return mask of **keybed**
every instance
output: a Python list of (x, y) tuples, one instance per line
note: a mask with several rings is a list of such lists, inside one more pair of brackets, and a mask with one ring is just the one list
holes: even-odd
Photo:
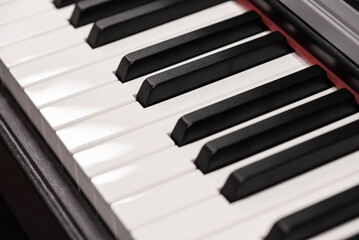
[[(0, 34), (0, 77), (69, 173), (117, 238), (142, 240), (151, 239), (276, 239), (282, 235), (285, 239), (298, 238), (329, 239), (356, 236), (359, 213), (355, 191), (359, 185), (359, 165), (356, 160), (359, 153), (359, 108), (353, 95), (345, 89), (338, 89), (327, 77), (327, 72), (317, 65), (313, 66), (292, 49), (283, 35), (269, 30), (263, 23), (258, 14), (233, 1), (223, 0), (199, 1), (180, 0), (134, 1), (89, 0), (18, 0), (14, 1), (0, 0)], [(320, 215), (324, 205), (328, 219), (309, 218), (307, 212)], [(327, 225), (315, 229), (316, 221), (328, 221)], [(287, 233), (281, 224), (287, 224), (293, 231)], [(334, 208), (339, 219), (329, 215)], [(350, 214), (344, 208), (349, 205), (352, 210)]]

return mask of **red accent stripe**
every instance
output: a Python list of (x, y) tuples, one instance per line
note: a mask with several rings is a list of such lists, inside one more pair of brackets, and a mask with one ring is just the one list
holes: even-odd
[(339, 88), (345, 88), (349, 90), (355, 96), (358, 103), (359, 103), (359, 94), (352, 89), (342, 80), (322, 63), (304, 48), (297, 42), (288, 34), (268, 17), (259, 9), (252, 3), (247, 0), (236, 0), (243, 6), (249, 10), (254, 10), (261, 16), (264, 23), (272, 31), (278, 31), (285, 36), (289, 45), (302, 57), (312, 65), (317, 64), (323, 68), (327, 73), (329, 79)]

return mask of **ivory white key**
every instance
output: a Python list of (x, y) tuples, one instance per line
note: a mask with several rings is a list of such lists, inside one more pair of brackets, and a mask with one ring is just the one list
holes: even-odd
[[(11, 71), (14, 76), (22, 87), (27, 87), (34, 84), (79, 68), (114, 56), (119, 56), (117, 63), (118, 64), (123, 56), (130, 52), (168, 39), (203, 27), (239, 14), (245, 11), (237, 3), (230, 1), (173, 21), (123, 39), (104, 46), (99, 48), (93, 49), (86, 43), (68, 51), (64, 51), (31, 62), (12, 69)], [(72, 60), (73, 56), (76, 56), (76, 60)]]
[(245, 221), (252, 217), (258, 216), (269, 209), (275, 209), (291, 202), (307, 194), (312, 193), (345, 177), (355, 174), (359, 171), (359, 165), (357, 160), (357, 156), (350, 155), (340, 159), (280, 184), (237, 202), (231, 204), (220, 195), (212, 197), (207, 200), (157, 221), (139, 228), (131, 233), (136, 240), (149, 239), (171, 239), (176, 240), (195, 239), (207, 237), (216, 232), (228, 226)]
[(52, 3), (46, 0), (42, 0), (32, 1), (24, 0), (26, 1), (13, 1), (10, 3), (4, 6), (0, 6), (0, 25), (3, 25), (8, 24), (15, 21), (20, 20), (45, 11), (48, 10), (55, 10), (55, 8)]
[[(104, 141), (127, 133), (136, 128), (143, 127), (152, 123), (177, 114), (182, 114), (186, 111), (206, 105), (225, 97), (230, 93), (234, 93), (248, 85), (252, 85), (257, 81), (267, 78), (271, 71), (275, 71), (279, 69), (283, 71), (288, 65), (288, 69), (301, 66), (303, 62), (297, 58), (296, 54), (290, 54), (265, 64), (256, 67), (214, 83), (184, 94), (148, 108), (144, 108), (137, 102), (100, 115), (60, 130), (57, 133), (60, 138), (70, 152), (74, 153)], [(89, 133), (89, 128), (95, 129)], [(284, 63), (277, 66), (278, 62)]]
[[(312, 193), (307, 194), (289, 203), (266, 212), (258, 216), (218, 232), (213, 234), (212, 236), (206, 236), (205, 239), (212, 240), (218, 240), (223, 239), (230, 240), (234, 240), (239, 238), (251, 240), (264, 238), (270, 230), (273, 225), (276, 221), (293, 213), (301, 210), (305, 208), (355, 186), (359, 184), (359, 171), (349, 176), (344, 176), (344, 178), (329, 184)], [(344, 239), (343, 234), (335, 231), (328, 231), (328, 233), (312, 238), (317, 240), (321, 239), (326, 240), (331, 240)], [(358, 230), (359, 228), (351, 228), (350, 232), (348, 228), (346, 233), (350, 234), (354, 229)], [(353, 222), (358, 224), (358, 220)], [(342, 237), (338, 237), (339, 233)]]
[(330, 230), (324, 232), (320, 234), (309, 239), (310, 240), (332, 240), (343, 239), (347, 239), (355, 235), (355, 234), (359, 235), (359, 217), (355, 219), (347, 222)]
[(164, 132), (172, 127), (177, 118), (173, 118), (168, 121), (162, 121), (142, 129), (130, 133), (113, 140), (100, 144), (94, 147), (80, 152), (74, 155), (74, 158), (82, 171), (84, 171), (87, 177), (91, 178), (100, 174), (124, 165), (130, 162), (147, 156), (161, 150), (174, 146), (173, 140)]
[(195, 171), (193, 172), (168, 182), (144, 192), (122, 200), (113, 204), (112, 209), (117, 213), (121, 214), (117, 216), (127, 229), (131, 230), (156, 220), (166, 215), (170, 214), (188, 206), (190, 206), (194, 203), (198, 203), (213, 195), (217, 194), (218, 192), (213, 186), (211, 182), (203, 178), (203, 174), (199, 171)]
[(72, 26), (65, 26), (61, 28), (40, 35), (36, 37), (30, 38), (26, 40), (18, 42), (9, 46), (0, 49), (0, 55), (2, 60), (8, 68), (11, 68), (30, 61), (56, 52), (81, 43), (85, 43), (85, 38), (88, 34), (90, 30), (91, 26), (87, 24), (86, 26), (79, 28), (75, 30)]
[[(100, 63), (79, 69), (79, 70), (65, 74), (47, 81), (35, 85), (27, 88), (25, 90), (26, 93), (38, 109), (44, 108), (49, 105), (63, 100), (67, 98), (72, 97), (85, 92), (90, 91), (106, 84), (113, 83), (118, 81), (116, 77), (111, 70), (116, 66), (113, 63), (115, 59), (110, 59)], [(111, 68), (112, 64), (114, 66)]]
[(112, 171), (100, 175), (96, 177), (92, 178), (92, 182), (98, 190), (103, 198), (109, 203), (112, 203), (133, 195), (139, 194), (161, 183), (180, 176), (186, 173), (192, 172), (196, 170), (195, 166), (188, 158), (186, 152), (180, 151), (177, 147), (173, 147), (166, 150), (157, 152), (130, 164), (125, 165)]
[(121, 82), (115, 82), (74, 97), (49, 106), (41, 109), (41, 113), (53, 129), (57, 130), (90, 117), (96, 114), (135, 102), (135, 98), (130, 94), (127, 88), (123, 86)]
[(20, 1), (18, 0), (0, 0), (0, 5), (6, 5), (4, 4), (8, 3), (16, 1)]
[[(153, 186), (191, 170), (195, 168), (192, 162), (195, 158), (203, 144), (208, 141), (230, 132), (234, 131), (247, 125), (255, 121), (248, 121), (247, 123), (221, 132), (191, 144), (179, 148), (175, 146), (160, 152), (114, 170), (100, 175), (91, 179), (95, 186), (108, 203), (118, 200), (135, 193), (139, 193), (146, 190), (149, 186)], [(247, 159), (240, 161), (246, 164), (250, 162), (257, 161), (267, 156), (288, 148), (293, 145), (299, 144), (343, 125), (359, 119), (359, 113), (348, 118), (341, 120), (322, 129), (319, 129), (311, 133), (298, 138)], [(83, 152), (89, 152), (85, 155), (79, 153), (74, 156), (79, 165), (79, 169), (85, 170), (86, 174), (90, 177), (95, 175), (94, 171), (98, 170), (95, 164), (92, 169), (86, 165), (92, 164), (87, 161), (93, 156), (101, 158), (99, 149), (95, 152), (96, 147)], [(225, 175), (219, 169), (213, 173), (221, 172), (217, 175), (224, 176), (223, 179), (219, 178), (215, 178), (210, 175), (204, 176), (214, 183), (213, 187), (220, 189), (230, 172)], [(140, 181), (138, 180), (143, 178), (143, 175), (147, 175), (148, 181)], [(143, 165), (153, 170), (144, 174), (145, 169)], [(141, 131), (137, 134), (142, 136), (147, 132)], [(152, 168), (149, 166), (159, 166), (158, 169)], [(95, 184), (98, 182), (103, 182), (99, 185)], [(108, 148), (102, 150), (110, 150), (109, 145)], [(97, 163), (99, 167), (103, 164)], [(106, 179), (102, 181), (96, 179)], [(298, 101), (296, 105), (300, 105)], [(105, 142), (103, 145), (107, 145)]]
[(0, 40), (0, 48), (4, 47), (11, 44), (36, 36), (61, 27), (69, 25), (69, 24), (66, 18), (72, 13), (73, 6), (69, 6), (58, 11), (55, 9), (50, 11), (46, 11), (35, 15), (25, 19), (0, 26), (0, 31), (2, 34)]

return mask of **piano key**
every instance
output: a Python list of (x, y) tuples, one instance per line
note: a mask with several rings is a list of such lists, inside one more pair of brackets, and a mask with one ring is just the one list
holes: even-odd
[(133, 0), (125, 1), (103, 0), (84, 0), (86, 1), (81, 1), (77, 3), (70, 19), (70, 23), (75, 27), (79, 27), (84, 25), (98, 20), (112, 15), (118, 13), (123, 12), (132, 8), (137, 7), (141, 5), (151, 1), (152, 0)]
[[(322, 197), (327, 199), (327, 191), (322, 192), (321, 189), (330, 190), (330, 185), (340, 181), (339, 190), (353, 185), (353, 178), (348, 181), (344, 187), (340, 180), (353, 176), (356, 180), (356, 184), (358, 184), (359, 165), (357, 159), (359, 152), (337, 160), (321, 167), (280, 184), (240, 201), (231, 204), (225, 199), (220, 196), (214, 196), (182, 210), (140, 227), (131, 232), (132, 236), (137, 240), (148, 239), (155, 239), (159, 240), (166, 239), (180, 240), (195, 239), (205, 239), (225, 228), (244, 222), (262, 214), (269, 210), (273, 211), (281, 207), (288, 205), (292, 202), (300, 200), (307, 195), (312, 196), (318, 192), (323, 193)], [(338, 192), (337, 188), (334, 194)], [(328, 194), (332, 195), (333, 191)]]
[(173, 121), (161, 121), (145, 128), (134, 131), (124, 135), (111, 141), (105, 142), (83, 151), (74, 154), (74, 158), (76, 162), (88, 178), (91, 178), (122, 166), (170, 147), (175, 145), (168, 135), (163, 132), (166, 129), (170, 127)]
[(358, 107), (352, 95), (347, 90), (343, 89), (297, 108), (289, 111), (228, 135), (212, 141), (206, 144), (201, 150), (195, 162), (198, 168), (207, 173), (226, 166), (254, 154), (293, 138), (297, 137), (315, 129), (328, 124), (339, 119), (350, 115), (358, 111)]
[(130, 81), (123, 83), (126, 85), (131, 89), (134, 95), (138, 95), (137, 94), (142, 84), (148, 77), (162, 73), (181, 66), (206, 57), (211, 55), (233, 47), (250, 41), (254, 39), (256, 39), (266, 35), (270, 33), (270, 31), (265, 31), (258, 34), (256, 34), (241, 40), (235, 42), (224, 46), (194, 57), (167, 67), (146, 75), (139, 77)]
[(112, 58), (102, 62), (95, 65), (91, 65), (87, 67), (81, 68), (79, 70), (65, 74), (60, 76), (38, 84), (32, 86), (25, 89), (26, 93), (38, 109), (40, 109), (50, 105), (74, 96), (93, 90), (106, 84), (113, 83), (117, 81), (116, 77), (111, 71), (111, 65), (114, 61)]
[(91, 31), (87, 40), (91, 47), (95, 48), (135, 34), (185, 16), (205, 9), (227, 1), (228, 0), (213, 0), (203, 1), (197, 0), (193, 1), (183, 0), (157, 0), (125, 12), (114, 15), (96, 22), (95, 23)]
[[(292, 201), (277, 207), (244, 221), (240, 221), (211, 235), (207, 240), (224, 239), (233, 240), (238, 239), (239, 236), (244, 239), (264, 239), (276, 221), (290, 214), (301, 210), (313, 204), (326, 199), (334, 195), (346, 190), (359, 184), (357, 175), (359, 172), (354, 173), (356, 174), (351, 174), (335, 181), (333, 181), (313, 192), (304, 195)], [(356, 153), (346, 157), (348, 159), (359, 155)], [(331, 240), (341, 239), (345, 239), (343, 238), (323, 238), (326, 240), (333, 239)], [(256, 232), (252, 230), (256, 228)]]
[(355, 151), (359, 150), (359, 120), (346, 126), (333, 131), (277, 154), (239, 169), (235, 171), (230, 175), (222, 189), (221, 192), (230, 202), (237, 201), (250, 195), (291, 178), (341, 157)]
[(55, 6), (58, 8), (66, 7), (67, 6), (75, 3), (80, 1), (82, 0), (55, 0), (53, 1)]
[[(167, 71), (150, 77), (143, 82), (137, 95), (137, 99), (143, 107), (147, 107), (170, 98), (174, 97), (220, 79), (245, 70), (289, 53), (293, 50), (286, 44), (286, 40), (279, 32), (273, 33), (251, 41), (198, 60)], [(250, 56), (256, 56), (255, 58)]]
[[(57, 134), (69, 150), (74, 153), (109, 139), (122, 135), (139, 128), (143, 127), (160, 120), (178, 114), (183, 114), (183, 111), (188, 111), (196, 107), (200, 107), (205, 104), (207, 105), (221, 97), (225, 97), (228, 92), (232, 92), (244, 85), (245, 86), (257, 81), (251, 82), (252, 78), (247, 79), (243, 82), (238, 81), (238, 76), (235, 75), (230, 78), (219, 81), (214, 84), (209, 85), (188, 93), (145, 109), (137, 102), (103, 114), (68, 127), (64, 129), (59, 130)], [(96, 131), (88, 131), (89, 127), (94, 127)], [(290, 68), (293, 67), (289, 61), (287, 66)], [(225, 85), (232, 81), (235, 85)], [(298, 64), (294, 56), (294, 65)], [(283, 65), (278, 67), (283, 70)], [(271, 70), (267, 69), (266, 75)], [(254, 67), (251, 71), (257, 71)], [(283, 59), (292, 59), (289, 57)]]
[(116, 71), (116, 75), (122, 83), (144, 75), (169, 66), (214, 49), (250, 36), (266, 30), (268, 30), (261, 21), (259, 15), (252, 11), (244, 14), (187, 34), (151, 46), (128, 54), (122, 59), (120, 64)]
[(212, 183), (205, 179), (200, 171), (196, 171), (170, 181), (144, 192), (115, 203), (111, 206), (114, 211), (120, 213), (121, 222), (130, 230), (134, 229), (139, 226), (144, 225), (169, 214), (178, 211), (178, 210), (197, 202), (204, 200), (209, 197), (217, 194), (217, 190), (213, 188)]
[(266, 237), (265, 240), (278, 239), (305, 239), (322, 232), (347, 221), (359, 217), (359, 185), (356, 186), (341, 193), (311, 206), (277, 221), (273, 226), (271, 230)]
[(0, 25), (8, 24), (15, 21), (21, 20), (27, 17), (29, 17), (53, 8), (52, 4), (49, 1), (45, 0), (41, 0), (39, 1), (13, 1), (10, 3), (0, 7), (0, 14), (1, 18), (0, 21)]
[(324, 232), (320, 234), (310, 238), (309, 240), (331, 240), (340, 239), (351, 240), (355, 240), (359, 239), (359, 218), (357, 218), (342, 224), (339, 226)]
[(318, 66), (314, 66), (309, 68), (277, 80), (252, 90), (217, 103), (207, 107), (188, 114), (180, 118), (171, 134), (171, 136), (178, 146), (182, 146), (189, 143), (234, 125), (291, 103), (300, 99), (332, 87), (333, 85), (326, 77), (325, 71)]
[(59, 129), (101, 113), (107, 111), (135, 102), (135, 99), (122, 84), (115, 82), (74, 97), (49, 106), (41, 109), (41, 113), (50, 125), (55, 131)]
[(0, 54), (2, 60), (8, 68), (12, 68), (24, 63), (28, 62), (41, 57), (45, 56), (84, 42), (84, 37), (90, 31), (90, 26), (85, 26), (76, 30), (69, 26), (65, 26), (57, 30), (51, 31), (47, 33), (42, 34), (36, 37), (30, 38), (0, 49)]
[[(159, 137), (159, 133), (163, 133), (164, 140), (158, 141), (158, 145), (170, 139), (165, 134), (172, 125), (176, 119), (174, 117), (148, 127), (136, 131), (84, 151), (75, 154), (74, 157), (78, 165), (78, 172), (83, 171), (86, 179), (98, 176), (102, 179), (106, 179), (106, 182), (97, 187), (107, 202), (112, 202), (144, 189), (149, 186), (153, 186), (179, 175), (185, 171), (194, 169), (194, 165), (192, 161), (194, 160), (204, 142), (233, 131), (244, 126), (238, 126), (219, 133), (197, 142), (179, 148), (172, 142), (166, 146), (164, 145), (159, 146), (155, 145), (149, 148), (144, 144), (145, 147), (131, 148), (126, 148), (127, 151), (121, 151), (121, 146), (130, 146), (137, 145), (138, 140), (133, 143), (128, 141), (129, 137), (132, 139), (143, 139), (138, 136), (153, 136), (155, 132)], [(335, 127), (330, 125), (327, 129), (316, 132), (299, 140), (292, 144), (297, 144), (304, 141), (331, 130)], [(216, 185), (218, 189), (223, 186), (225, 180), (213, 178), (208, 176)], [(145, 169), (144, 166), (159, 166), (157, 170), (153, 168), (153, 171), (144, 173)], [(303, 104), (303, 100), (291, 105), (282, 110), (293, 108), (297, 105)], [(336, 127), (349, 122), (349, 120), (336, 123)], [(359, 113), (357, 116), (353, 116), (351, 121), (359, 119)], [(135, 179), (143, 179), (146, 175), (147, 181), (140, 181)], [(254, 119), (246, 124), (248, 125), (258, 120)], [(109, 153), (104, 156), (104, 152)], [(277, 112), (270, 114), (275, 115)], [(282, 147), (281, 150), (286, 149)], [(225, 179), (229, 174), (228, 172)]]
[(284, 143), (276, 146), (272, 148), (251, 156), (247, 158), (216, 171), (210, 173), (206, 175), (210, 178), (217, 184), (217, 188), (221, 189), (225, 183), (229, 175), (234, 171), (241, 168), (258, 161), (279, 153), (280, 152), (300, 144), (304, 142), (320, 136), (336, 129), (342, 127), (355, 121), (359, 120), (359, 112), (352, 115), (313, 131), (306, 134)]
[[(11, 72), (20, 85), (24, 88), (28, 87), (52, 78), (98, 62), (117, 56), (119, 59), (115, 62), (118, 64), (122, 56), (130, 52), (182, 34), (209, 25), (213, 23), (239, 14), (244, 11), (237, 3), (230, 1), (216, 6), (196, 13), (143, 32), (137, 34), (97, 49), (93, 50), (85, 43), (69, 49), (41, 58), (11, 69)], [(76, 56), (77, 61), (72, 60)]]
[(28, 18), (0, 26), (0, 32), (2, 33), (2, 37), (0, 40), (0, 48), (4, 47), (11, 44), (18, 42), (22, 40), (28, 39), (58, 28), (68, 25), (66, 18), (70, 13), (73, 7), (69, 6), (63, 9), (47, 11), (37, 14)]

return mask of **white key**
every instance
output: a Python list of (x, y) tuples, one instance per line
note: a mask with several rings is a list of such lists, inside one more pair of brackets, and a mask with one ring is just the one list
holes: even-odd
[(7, 66), (9, 68), (15, 67), (19, 65), (30, 61), (56, 52), (81, 43), (85, 43), (85, 38), (88, 34), (91, 27), (91, 25), (86, 25), (86, 26), (79, 28), (75, 30), (72, 26), (66, 26), (62, 28), (40, 35), (36, 37), (25, 40), (0, 49), (0, 55), (2, 60)]
[(145, 129), (130, 133), (108, 142), (103, 143), (94, 147), (78, 153), (73, 156), (82, 171), (84, 171), (87, 177), (90, 178), (119, 167), (136, 160), (144, 157), (175, 145), (173, 141), (167, 134), (159, 134), (163, 132), (163, 128), (168, 129), (172, 124), (172, 122), (162, 122), (153, 125)]
[[(70, 152), (74, 153), (95, 145), (99, 143), (124, 134), (157, 121), (167, 118), (176, 114), (180, 114), (211, 103), (227, 97), (229, 93), (235, 94), (242, 90), (247, 86), (252, 85), (265, 79), (270, 75), (275, 75), (287, 69), (296, 68), (303, 66), (302, 60), (298, 60), (296, 55), (290, 54), (267, 63), (232, 76), (179, 96), (168, 100), (145, 109), (137, 102), (81, 122), (58, 131), (58, 135)], [(97, 129), (89, 133), (88, 129)]]
[(0, 9), (0, 25), (3, 25), (8, 24), (15, 21), (20, 20), (33, 15), (43, 12), (47, 10), (55, 10), (54, 6), (49, 1), (45, 0), (38, 0), (36, 1), (13, 1), (5, 6), (1, 6)]
[(39, 59), (34, 60), (28, 63), (10, 69), (10, 71), (22, 87), (26, 88), (26, 87), (30, 86), (35, 82), (40, 82), (49, 78), (58, 76), (63, 73), (78, 67), (82, 66), (84, 62), (91, 61), (95, 61), (98, 57), (89, 45), (85, 44), (80, 44), (73, 47), (68, 48), (64, 50)]
[(113, 83), (118, 81), (115, 75), (111, 72), (109, 67), (113, 61), (111, 58), (109, 61), (105, 61), (100, 64), (92, 65), (78, 70), (38, 84), (25, 89), (26, 93), (38, 109), (40, 109), (65, 99), (94, 89), (109, 83)]
[(332, 240), (343, 239), (347, 239), (355, 235), (359, 235), (359, 218), (356, 218), (332, 229), (322, 233), (316, 236), (309, 239), (310, 240)]
[[(219, 240), (224, 239), (229, 240), (242, 239), (246, 239), (250, 240), (255, 239), (262, 239), (267, 235), (276, 221), (298, 211), (299, 211), (314, 204), (346, 190), (359, 184), (359, 176), (358, 178), (359, 171), (357, 173), (349, 176), (345, 176), (344, 178), (329, 184), (312, 193), (303, 196), (285, 205), (266, 212), (259, 216), (240, 223), (236, 225), (213, 234), (212, 236), (205, 237), (205, 239), (212, 240)], [(337, 231), (329, 231), (313, 238), (313, 240), (330, 240), (345, 239), (342, 231), (337, 229)], [(352, 231), (358, 231), (359, 228), (352, 228), (354, 224), (359, 224), (358, 219), (344, 228), (348, 234), (352, 233), (356, 233)]]
[(0, 0), (0, 5), (5, 5), (5, 4), (17, 1), (20, 1), (18, 0)]
[(135, 98), (129, 94), (129, 91), (121, 82), (117, 81), (117, 82), (109, 84), (91, 91), (60, 102), (41, 109), (40, 111), (44, 117), (53, 129), (56, 130), (60, 129), (103, 112), (135, 102)]
[(64, 51), (20, 66), (12, 69), (12, 73), (22, 87), (28, 87), (34, 84), (51, 78), (56, 76), (105, 59), (110, 57), (119, 56), (119, 62), (122, 56), (130, 52), (165, 40), (209, 25), (213, 23), (239, 14), (244, 11), (239, 5), (231, 1), (227, 2), (199, 12), (159, 26), (106, 45), (95, 49), (91, 49), (87, 43), (77, 46), (78, 49), (74, 48), (70, 51)]
[(127, 229), (131, 230), (156, 220), (166, 215), (170, 214), (188, 206), (190, 206), (218, 193), (215, 189), (210, 181), (206, 181), (203, 177), (203, 175), (199, 170), (175, 179), (164, 184), (134, 196), (127, 198), (115, 203), (111, 206), (116, 215), (121, 223), (125, 225)]
[(66, 18), (71, 12), (73, 8), (72, 6), (69, 6), (60, 10), (47, 11), (25, 19), (7, 24), (0, 26), (1, 37), (0, 40), (0, 48), (4, 47), (11, 44), (36, 36), (61, 27), (69, 25), (69, 24)]
[(261, 215), (268, 210), (277, 208), (296, 200), (301, 197), (319, 190), (324, 187), (334, 183), (347, 176), (358, 174), (359, 166), (357, 159), (359, 152), (337, 160), (321, 167), (263, 191), (252, 196), (231, 204), (220, 195), (211, 198), (198, 204), (174, 214), (139, 228), (131, 234), (136, 240), (149, 239), (154, 239), (158, 240), (165, 239), (181, 240), (190, 239), (206, 238), (226, 227), (246, 221), (250, 218)]

